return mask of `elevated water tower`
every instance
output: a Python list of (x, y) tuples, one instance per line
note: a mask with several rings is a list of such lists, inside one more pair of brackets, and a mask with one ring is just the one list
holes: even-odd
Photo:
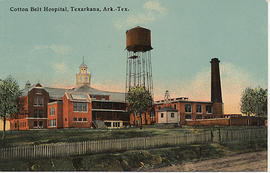
[(126, 71), (126, 94), (132, 87), (137, 86), (142, 86), (151, 93), (151, 94), (153, 98), (153, 85), (152, 76), (151, 55), (151, 50), (153, 49), (151, 46), (151, 32), (149, 29), (143, 28), (138, 26), (127, 31), (126, 32), (126, 48), (127, 52)]

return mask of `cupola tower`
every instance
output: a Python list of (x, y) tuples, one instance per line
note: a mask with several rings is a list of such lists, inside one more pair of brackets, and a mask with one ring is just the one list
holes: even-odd
[(79, 68), (79, 73), (76, 74), (76, 84), (79, 85), (90, 85), (91, 76), (89, 72), (88, 71), (88, 67), (84, 62), (84, 58), (83, 56), (83, 61)]

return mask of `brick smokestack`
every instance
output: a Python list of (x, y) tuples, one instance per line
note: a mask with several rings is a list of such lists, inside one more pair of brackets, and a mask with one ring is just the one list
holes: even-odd
[(221, 86), (220, 77), (219, 62), (221, 62), (217, 59), (219, 58), (214, 58), (210, 60), (211, 64), (211, 101), (215, 103), (222, 103), (222, 99)]
[(210, 60), (211, 66), (211, 100), (213, 103), (213, 113), (218, 115), (223, 114), (223, 104), (222, 99), (221, 84), (220, 77), (219, 62), (220, 62), (218, 58), (214, 58)]

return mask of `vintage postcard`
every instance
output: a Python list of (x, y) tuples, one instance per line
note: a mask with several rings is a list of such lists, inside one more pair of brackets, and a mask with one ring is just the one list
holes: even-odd
[(0, 171), (113, 171), (176, 172), (219, 171), (223, 172), (254, 171), (267, 171), (267, 140), (268, 42), (267, 8), (269, 0), (93, 0), (0, 0), (0, 167)]

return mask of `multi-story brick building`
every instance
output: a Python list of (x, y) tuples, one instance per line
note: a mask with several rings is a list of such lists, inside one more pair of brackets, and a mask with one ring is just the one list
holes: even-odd
[(19, 99), (20, 103), (20, 112), (12, 118), (10, 125), (10, 130), (18, 130), (41, 129), (47, 128), (51, 129), (62, 128), (90, 128), (97, 125), (94, 122), (98, 120), (104, 121), (108, 127), (117, 128), (129, 124), (129, 116), (126, 110), (125, 95), (124, 93), (104, 91), (95, 89), (90, 86), (90, 74), (87, 70), (87, 65), (83, 63), (80, 67), (79, 71), (76, 75), (76, 86), (70, 89), (62, 88), (44, 87), (40, 84), (31, 85), (29, 81), (26, 83), (25, 87), (22, 91), (22, 95)]
[[(211, 66), (211, 101), (196, 101), (190, 100), (186, 97), (181, 97), (172, 99), (166, 98), (166, 93), (164, 100), (155, 101), (153, 107), (148, 110), (146, 114), (143, 114), (142, 119), (137, 116), (134, 117), (132, 113), (130, 116), (130, 124), (141, 124), (164, 123), (173, 123), (186, 124), (186, 121), (193, 120), (203, 119), (220, 118), (224, 117), (223, 104), (222, 100), (221, 87), (219, 68), (219, 61), (216, 57), (210, 60)], [(135, 122), (134, 120), (135, 117)]]

